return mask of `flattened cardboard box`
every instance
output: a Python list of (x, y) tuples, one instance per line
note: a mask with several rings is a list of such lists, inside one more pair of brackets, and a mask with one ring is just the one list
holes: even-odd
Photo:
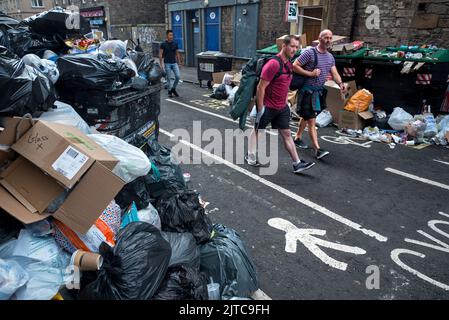
[(25, 133), (21, 139), (12, 146), (12, 149), (34, 164), (69, 189), (74, 186), (95, 161), (98, 161), (111, 170), (112, 170), (119, 161), (104, 149), (75, 127), (44, 121), (39, 121)]

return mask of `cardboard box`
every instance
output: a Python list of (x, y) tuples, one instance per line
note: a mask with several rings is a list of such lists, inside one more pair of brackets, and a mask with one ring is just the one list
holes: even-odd
[(347, 102), (352, 95), (357, 91), (357, 86), (355, 81), (351, 81), (347, 83), (348, 88), (347, 92), (343, 95), (341, 91), (339, 86), (332, 80), (325, 82), (325, 87), (327, 91), (326, 101), (327, 109), (331, 114), (333, 118), (333, 123), (338, 123), (340, 116), (340, 111), (343, 110)]
[(71, 189), (94, 163), (96, 160), (112, 171), (118, 161), (117, 159), (75, 127), (63, 125), (51, 122), (39, 121), (25, 133), (21, 139), (12, 146), (12, 149), (30, 161), (35, 165), (66, 187)]
[[(0, 126), (2, 129), (0, 132), (0, 146), (7, 146), (11, 147), (16, 141), (16, 135), (18, 129), (19, 131), (19, 137), (29, 130), (32, 125), (30, 120), (19, 118), (21, 117), (11, 118), (6, 117), (4, 118), (0, 118)], [(0, 150), (0, 168), (4, 166), (6, 162), (14, 160), (15, 154), (12, 149), (8, 150)]]
[[(45, 211), (49, 204), (61, 194), (66, 189), (70, 189), (68, 196), (53, 216), (75, 231), (82, 234), (86, 233), (117, 194), (123, 187), (125, 183), (111, 171), (119, 161), (77, 129), (73, 127), (38, 121), (33, 127), (28, 130), (20, 141), (13, 145), (13, 149), (20, 153), (21, 157), (14, 161), (2, 175), (3, 179), (0, 183), (0, 207), (7, 212), (25, 224), (36, 222), (48, 217)], [(82, 162), (75, 162), (73, 166), (60, 166), (64, 168), (58, 171), (54, 169), (54, 164), (60, 162), (61, 155), (70, 156), (66, 150), (75, 150), (81, 152), (73, 159), (82, 158)], [(73, 173), (73, 179), (66, 179), (64, 170), (76, 169)], [(74, 187), (66, 187), (75, 181)]]
[(346, 128), (348, 129), (359, 130), (363, 129), (365, 126), (365, 122), (371, 119), (375, 116), (369, 111), (359, 112), (354, 112), (342, 110), (341, 112), (340, 110), (340, 116), (338, 125), (339, 129)]
[(242, 77), (242, 73), (240, 72), (236, 73), (235, 72), (232, 82), (235, 86), (239, 86), (240, 84), (240, 83)]
[(212, 74), (213, 82), (215, 84), (222, 84), (223, 80), (224, 77), (226, 73), (233, 75), (234, 75), (238, 72), (236, 71), (226, 71), (224, 72), (217, 72)]

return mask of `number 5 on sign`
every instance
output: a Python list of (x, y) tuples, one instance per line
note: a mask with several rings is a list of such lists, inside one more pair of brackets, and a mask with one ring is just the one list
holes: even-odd
[(289, 22), (297, 22), (298, 9), (298, 5), (297, 1), (287, 1), (286, 4), (286, 21)]

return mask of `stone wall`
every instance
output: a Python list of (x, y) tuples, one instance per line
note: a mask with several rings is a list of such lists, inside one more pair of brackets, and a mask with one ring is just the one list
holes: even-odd
[(277, 38), (285, 34), (290, 34), (290, 24), (285, 22), (284, 23), (285, 7), (285, 2), (277, 0), (264, 0), (260, 2), (259, 13), (259, 22), (258, 43), (257, 48), (262, 49), (266, 47), (274, 44), (276, 39)]
[(229, 54), (233, 54), (233, 50), (234, 46), (233, 44), (234, 30), (234, 7), (230, 6), (228, 7), (222, 7), (221, 10), (221, 51)]

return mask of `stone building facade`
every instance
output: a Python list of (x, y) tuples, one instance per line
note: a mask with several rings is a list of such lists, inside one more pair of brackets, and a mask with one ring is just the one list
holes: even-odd
[(55, 0), (0, 0), (0, 11), (2, 11), (8, 15), (18, 20), (21, 20), (51, 8), (55, 6)]

